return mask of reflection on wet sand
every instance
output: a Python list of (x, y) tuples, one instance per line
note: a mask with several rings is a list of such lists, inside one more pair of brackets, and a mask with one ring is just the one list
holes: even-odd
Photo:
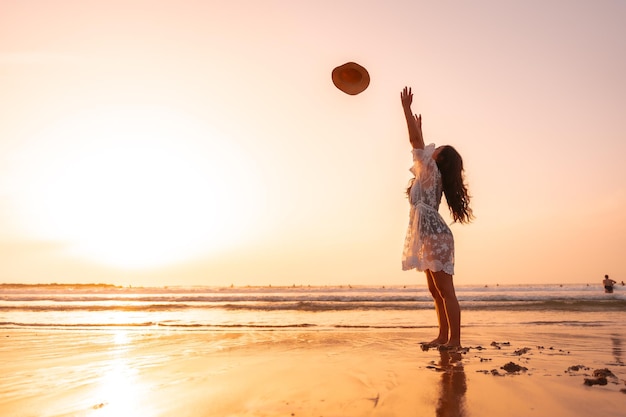
[(109, 358), (104, 363), (95, 388), (90, 397), (94, 416), (103, 417), (113, 417), (129, 415), (152, 415), (144, 400), (145, 392), (147, 388), (140, 379), (137, 367), (131, 363), (130, 355), (131, 341), (127, 332), (120, 329), (113, 334)]
[(615, 360), (616, 364), (620, 365), (624, 365), (624, 362), (622, 360), (622, 341), (620, 335), (616, 334), (612, 334), (611, 336), (612, 344), (612, 352), (615, 358)]
[(439, 364), (441, 372), (440, 394), (436, 409), (436, 417), (462, 417), (466, 416), (465, 409), (465, 396), (467, 389), (466, 377), (462, 362), (462, 354), (454, 352), (440, 351), (441, 358)]

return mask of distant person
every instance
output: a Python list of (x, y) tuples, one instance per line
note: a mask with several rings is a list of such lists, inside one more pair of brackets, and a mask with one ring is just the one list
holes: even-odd
[(611, 279), (610, 279), (608, 275), (605, 275), (603, 282), (603, 283), (605, 289), (605, 293), (613, 293), (614, 285), (617, 282)]
[(454, 266), (454, 239), (450, 229), (438, 211), (443, 192), (454, 222), (469, 223), (473, 217), (469, 204), (470, 197), (464, 181), (462, 157), (452, 146), (443, 146), (435, 148), (434, 144), (425, 145), (422, 133), (422, 115), (413, 114), (411, 108), (413, 96), (410, 88), (405, 87), (401, 93), (401, 101), (407, 123), (410, 142), (413, 148), (413, 166), (411, 170), (415, 177), (411, 181), (407, 190), (407, 195), (411, 205), (409, 224), (405, 240), (402, 261), (402, 270), (416, 269), (425, 272), (429, 289), (433, 297), (439, 325), (439, 334), (435, 339), (424, 345), (452, 350), (461, 347), (460, 327), (461, 323), (461, 313), (453, 282)]

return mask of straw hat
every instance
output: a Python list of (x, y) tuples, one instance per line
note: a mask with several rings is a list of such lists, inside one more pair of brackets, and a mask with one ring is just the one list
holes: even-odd
[(335, 86), (342, 91), (350, 95), (355, 95), (361, 93), (369, 86), (370, 80), (369, 74), (365, 68), (353, 62), (349, 62), (333, 69), (332, 74), (332, 80)]

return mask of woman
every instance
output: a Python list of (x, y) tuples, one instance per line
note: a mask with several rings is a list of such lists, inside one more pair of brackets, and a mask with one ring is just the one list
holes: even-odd
[(426, 273), (428, 287), (434, 299), (439, 325), (439, 334), (434, 340), (426, 344), (427, 347), (438, 347), (442, 349), (455, 349), (461, 347), (460, 328), (461, 314), (453, 283), (454, 265), (454, 240), (450, 229), (438, 212), (443, 191), (454, 222), (469, 223), (473, 217), (469, 204), (470, 197), (464, 181), (462, 158), (452, 146), (443, 146), (436, 148), (434, 144), (425, 146), (422, 134), (422, 122), (421, 115), (413, 114), (411, 108), (413, 96), (410, 88), (405, 87), (401, 93), (401, 100), (408, 127), (409, 139), (413, 149), (413, 166), (410, 171), (415, 175), (406, 191), (411, 204), (409, 225), (405, 241), (402, 263), (403, 270), (417, 269)]

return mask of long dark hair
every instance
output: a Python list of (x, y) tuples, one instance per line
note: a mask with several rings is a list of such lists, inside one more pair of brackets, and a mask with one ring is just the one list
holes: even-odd
[(442, 188), (449, 208), (455, 222), (464, 223), (469, 223), (473, 218), (473, 214), (471, 208), (469, 207), (470, 197), (467, 186), (464, 180), (464, 174), (463, 161), (461, 156), (454, 147), (447, 145), (442, 147), (441, 151), (437, 155), (436, 162), (442, 177)]
[[(468, 223), (474, 218), (472, 210), (469, 206), (470, 201), (470, 197), (467, 186), (464, 180), (464, 174), (463, 161), (461, 156), (454, 147), (447, 145), (442, 147), (436, 158), (436, 163), (441, 174), (442, 182), (442, 189), (445, 196), (451, 214), (453, 218), (454, 222), (464, 223)], [(414, 179), (411, 181), (407, 190), (407, 195), (410, 195), (410, 189), (413, 183)]]

